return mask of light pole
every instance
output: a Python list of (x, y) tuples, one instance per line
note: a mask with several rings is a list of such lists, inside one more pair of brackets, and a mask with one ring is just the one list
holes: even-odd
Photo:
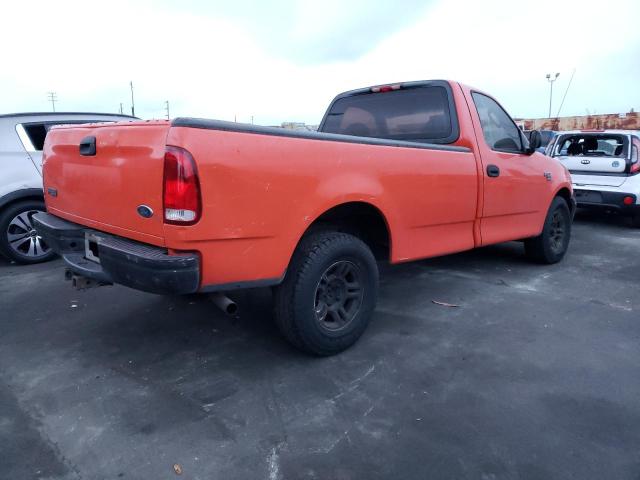
[(551, 118), (552, 99), (553, 91), (553, 84), (557, 79), (559, 77), (560, 73), (555, 73), (555, 76), (552, 76), (552, 74), (547, 74), (546, 77), (547, 80), (550, 84), (550, 90), (549, 109), (548, 118)]

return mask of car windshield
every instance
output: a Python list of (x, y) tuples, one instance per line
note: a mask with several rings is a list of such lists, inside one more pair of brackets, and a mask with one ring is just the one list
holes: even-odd
[(555, 149), (554, 156), (588, 156), (611, 157), (626, 157), (628, 148), (627, 142), (624, 142), (624, 135), (566, 135), (561, 137), (558, 142)]

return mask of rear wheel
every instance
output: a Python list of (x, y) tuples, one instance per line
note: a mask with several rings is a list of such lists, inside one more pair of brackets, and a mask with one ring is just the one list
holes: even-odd
[(36, 200), (28, 200), (12, 204), (0, 213), (0, 252), (9, 259), (24, 264), (32, 264), (47, 261), (53, 258), (55, 254), (42, 238), (38, 235), (33, 226), (32, 217), (36, 213), (45, 211), (44, 203)]
[(378, 284), (378, 271), (375, 259), (367, 245), (355, 236), (337, 232), (321, 232), (310, 235), (302, 240), (295, 252), (283, 283), (275, 289), (275, 312), (276, 322), (283, 335), (294, 345), (303, 351), (317, 355), (330, 355), (338, 353), (349, 347), (362, 335), (368, 324), (376, 304)]
[(640, 228), (640, 212), (638, 213), (636, 213), (632, 218), (632, 226), (635, 228)]
[(542, 233), (539, 236), (525, 240), (525, 251), (528, 257), (540, 263), (551, 264), (559, 262), (565, 255), (569, 245), (572, 225), (571, 220), (571, 215), (567, 204), (563, 198), (556, 197), (553, 201), (546, 217)]

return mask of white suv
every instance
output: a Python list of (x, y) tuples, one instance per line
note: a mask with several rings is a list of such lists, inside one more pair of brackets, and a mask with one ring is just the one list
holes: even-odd
[(21, 263), (37, 263), (51, 259), (54, 254), (33, 229), (31, 218), (34, 213), (44, 210), (41, 170), (43, 145), (47, 132), (52, 125), (75, 123), (108, 122), (133, 120), (136, 118), (124, 115), (84, 113), (22, 113), (16, 114), (0, 115), (0, 253), (11, 260)]
[(559, 132), (551, 143), (547, 147), (545, 153), (560, 160), (570, 171), (578, 207), (615, 210), (632, 217), (633, 226), (640, 228), (640, 132), (626, 130), (583, 130)]

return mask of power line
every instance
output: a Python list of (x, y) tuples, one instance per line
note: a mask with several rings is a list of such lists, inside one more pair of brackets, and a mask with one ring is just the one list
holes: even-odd
[(53, 91), (51, 91), (47, 93), (50, 103), (51, 101), (53, 112), (57, 111), (55, 109), (55, 103), (57, 100), (57, 93)]

